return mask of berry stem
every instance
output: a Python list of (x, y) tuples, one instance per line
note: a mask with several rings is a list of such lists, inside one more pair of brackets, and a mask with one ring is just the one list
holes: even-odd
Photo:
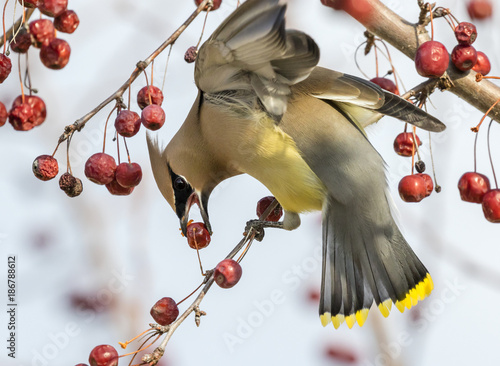
[(123, 135), (123, 139), (126, 151), (129, 164), (131, 163), (131, 161), (129, 152), (126, 140), (126, 139)]
[(376, 76), (377, 78), (379, 77), (379, 73), (378, 56), (377, 48), (375, 45), (374, 50), (375, 59), (376, 71)]
[(212, 8), (213, 7), (209, 7), (206, 12), (202, 29), (198, 42), (195, 47), (196, 47), (197, 50), (199, 45), (200, 45), (205, 29), (208, 16), (209, 13)]
[(363, 45), (368, 43), (369, 42), (365, 41), (359, 45), (358, 46), (355, 51), (354, 60), (356, 65), (358, 69), (363, 75), (366, 79), (370, 79), (370, 77), (365, 73), (364, 72), (360, 66), (357, 59), (357, 53), (358, 51)]
[(162, 334), (161, 333), (156, 337), (157, 338), (148, 345), (146, 346), (143, 345), (147, 343), (147, 341), (153, 337), (154, 337), (154, 334), (148, 338), (146, 340), (141, 346), (141, 348), (137, 350), (136, 351), (121, 355), (118, 357), (124, 357), (132, 355), (135, 355), (150, 347), (152, 345), (159, 339)]
[(490, 129), (493, 122), (493, 119), (491, 119), (491, 120), (488, 127), (487, 136), (487, 145), (489, 158), (492, 170), (496, 188), (498, 189), (498, 185), (495, 171), (492, 157), (491, 153), (490, 142)]
[(5, 27), (3, 27), (4, 31), (4, 36), (0, 38), (0, 46), (5, 45), (5, 43), (6, 39), (10, 39), (14, 34), (16, 34), (22, 25), (24, 23), (31, 18), (32, 15), (35, 10), (38, 10), (35, 8), (28, 8), (22, 16), (5, 32)]
[[(397, 73), (391, 58), (390, 52), (385, 42), (381, 39), (376, 39), (380, 41), (385, 48), (386, 52), (386, 54), (384, 54), (381, 50), (381, 52), (388, 60), (390, 64), (393, 74), (396, 87), (399, 91), (398, 79), (399, 77), (399, 73)], [(403, 84), (403, 88), (404, 90), (404, 86)], [(376, 44), (375, 47), (377, 48)]]
[(127, 346), (132, 342), (145, 334), (151, 331), (151, 328), (148, 328), (148, 329), (139, 334), (131, 339), (125, 342), (118, 342), (122, 349), (126, 349)]
[(20, 54), (18, 56), (18, 73), (21, 90), (22, 103), (25, 103), (25, 97), (24, 88), (21, 71), (21, 67)]
[(164, 76), (163, 78), (161, 91), (163, 92), (164, 90), (165, 83), (166, 79), (167, 71), (170, 58), (172, 50), (173, 44), (171, 44), (168, 53), (166, 63), (165, 62)]
[(199, 290), (204, 283), (203, 281), (199, 286), (188, 295), (176, 304), (178, 306), (183, 302), (186, 300)]
[(111, 116), (114, 112), (117, 107), (117, 105), (115, 105), (109, 114), (106, 120), (104, 129), (103, 144), (103, 153), (105, 153), (105, 148), (106, 138), (107, 128), (108, 122)]
[(495, 102), (487, 111), (483, 116), (480, 121), (478, 125), (474, 127), (471, 128), (472, 131), (476, 133), (478, 132), (481, 125), (486, 117), (493, 108), (500, 102), (500, 98), (495, 101)]
[(201, 258), (199, 252), (199, 248), (197, 242), (196, 236), (195, 233), (196, 229), (193, 227), (192, 229), (194, 242), (195, 244), (198, 260), (202, 276), (205, 276), (205, 273), (203, 269)]
[(474, 172), (478, 171), (477, 170), (477, 147), (478, 133), (475, 134), (474, 145)]
[(118, 135), (116, 129), (114, 135), (114, 140), (116, 140), (117, 144), (117, 152), (118, 166), (121, 163), (120, 158), (119, 141), (119, 139), (117, 135)]
[(430, 15), (431, 31), (431, 39), (433, 42), (434, 38), (434, 33), (433, 20), (433, 16), (432, 5), (430, 4), (428, 4), (429, 11)]
[(73, 135), (67, 140), (66, 156), (67, 160), (67, 172), (68, 172), (72, 175), (73, 175), (72, 170), (70, 163), (69, 152), (70, 145)]
[(429, 149), (431, 161), (432, 170), (435, 186), (435, 190), (438, 194), (441, 190), (441, 186), (438, 184), (436, 174), (435, 166), (433, 157), (432, 144), (431, 136), (431, 132), (430, 131), (428, 132), (429, 138)]
[(3, 54), (7, 53), (6, 52), (7, 35), (5, 26), (5, 22), (6, 8), (9, 1), (10, 0), (6, 0), (3, 8), (2, 19), (3, 37)]

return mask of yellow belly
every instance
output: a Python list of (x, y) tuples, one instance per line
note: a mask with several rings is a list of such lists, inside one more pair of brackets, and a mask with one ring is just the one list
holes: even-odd
[[(314, 172), (308, 166), (301, 156), (292, 138), (281, 130), (273, 121), (267, 118), (263, 118), (248, 131), (245, 145), (240, 146), (242, 155), (247, 157), (241, 165), (242, 170), (255, 178), (265, 185), (277, 199), (285, 210), (299, 213), (309, 211), (321, 210), (326, 191), (326, 189)], [(253, 137), (248, 139), (249, 135)]]

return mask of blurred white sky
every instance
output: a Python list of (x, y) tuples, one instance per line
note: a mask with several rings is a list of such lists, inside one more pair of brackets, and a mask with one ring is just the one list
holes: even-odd
[[(59, 72), (42, 67), (36, 50), (29, 51), (32, 82), (48, 105), (48, 120), (40, 127), (25, 133), (14, 131), (8, 124), (0, 129), (0, 278), (6, 278), (8, 253), (18, 256), (18, 359), (8, 359), (4, 345), (0, 354), (1, 365), (69, 365), (88, 362), (89, 351), (101, 343), (116, 345), (147, 328), (150, 307), (164, 295), (180, 300), (201, 282), (196, 254), (179, 234), (178, 221), (155, 186), (149, 166), (143, 128), (129, 143), (132, 160), (142, 164), (145, 179), (130, 197), (114, 197), (84, 178), (83, 165), (89, 155), (100, 150), (103, 125), (109, 108), (93, 119), (81, 133), (75, 134), (71, 148), (73, 172), (84, 180), (84, 192), (80, 198), (68, 199), (54, 180), (44, 184), (33, 176), (30, 165), (37, 155), (51, 153), (64, 126), (78, 119), (118, 88), (127, 78), (138, 61), (145, 58), (188, 17), (194, 8), (193, 1), (144, 1), (116, 0), (83, 2), (70, 0), (69, 7), (77, 12), (82, 23), (74, 35), (59, 35), (70, 43), (73, 52), (68, 66)], [(478, 122), (482, 115), (450, 93), (434, 93), (429, 111), (449, 126), (445, 133), (433, 136), (433, 151), (441, 193), (432, 195), (419, 204), (404, 204), (397, 195), (397, 181), (411, 170), (409, 160), (397, 156), (392, 149), (393, 138), (404, 128), (402, 123), (387, 118), (369, 129), (369, 136), (388, 164), (388, 176), (404, 234), (432, 275), (436, 286), (433, 294), (416, 308), (401, 314), (396, 310), (384, 321), (374, 308), (363, 328), (322, 329), (317, 313), (317, 306), (306, 298), (309, 290), (319, 288), (321, 260), (317, 255), (321, 236), (319, 214), (305, 215), (302, 226), (292, 233), (267, 230), (264, 243), (255, 243), (243, 262), (243, 278), (231, 291), (213, 287), (200, 307), (209, 314), (197, 329), (191, 318), (179, 328), (168, 347), (165, 358), (168, 365), (218, 364), (273, 364), (342, 365), (324, 357), (325, 345), (333, 344), (356, 353), (359, 365), (385, 365), (388, 353), (397, 356), (396, 365), (473, 364), (496, 364), (500, 359), (497, 348), (500, 324), (495, 306), (500, 300), (500, 275), (495, 272), (500, 254), (500, 227), (485, 221), (480, 206), (461, 202), (456, 185), (462, 173), (473, 169), (472, 150), (474, 137), (469, 128)], [(320, 65), (361, 76), (353, 61), (354, 48), (363, 40), (363, 28), (348, 16), (323, 7), (318, 0), (290, 0), (287, 19), (288, 27), (305, 31), (317, 41), (322, 52)], [(246, 221), (254, 217), (256, 201), (269, 193), (262, 185), (249, 177), (241, 176), (223, 183), (211, 196), (210, 211), (214, 233), (212, 244), (201, 252), (206, 269), (215, 266), (239, 240)], [(196, 94), (192, 66), (183, 61), (184, 50), (197, 43), (204, 18), (200, 16), (176, 43), (172, 52), (164, 88), (167, 122), (158, 135), (166, 143), (182, 123)], [(492, 74), (499, 75), (500, 47), (497, 38), (500, 13), (495, 12), (493, 21), (478, 23), (477, 49), (487, 52), (493, 65)], [(424, 80), (414, 71), (413, 62), (391, 48), (391, 55), (407, 89)], [(416, 1), (394, 0), (383, 2), (409, 21), (416, 21), (418, 10)], [(224, 0), (221, 8), (209, 15), (205, 37), (236, 7), (236, 0)], [(0, 99), (8, 107), (20, 92), (14, 73), (0, 88)], [(479, 135), (478, 170), (492, 178), (486, 152), (486, 128)], [(99, 308), (94, 312), (71, 306), (70, 297), (97, 295)], [(443, 19), (436, 21), (436, 37), (451, 50), (455, 43), (453, 34)], [(463, 0), (443, 0), (439, 5), (451, 8), (457, 19), (468, 20)], [(155, 60), (154, 83), (161, 86), (167, 54)], [(358, 55), (365, 72), (375, 77), (373, 54), (364, 58)], [(428, 134), (421, 132), (423, 158), (430, 169)], [(0, 314), (0, 339), (7, 339), (7, 312)], [(65, 169), (65, 145), (56, 154), (62, 173)], [(136, 92), (146, 83), (141, 76), (132, 86), (134, 109)], [(499, 145), (493, 143), (493, 153), (499, 170)], [(498, 141), (500, 127), (492, 126), (492, 141)], [(116, 146), (108, 139), (107, 151), (116, 155)], [(0, 284), (2, 294), (7, 294), (5, 279)], [(377, 346), (383, 331), (382, 350)], [(382, 62), (381, 73), (390, 67)]]

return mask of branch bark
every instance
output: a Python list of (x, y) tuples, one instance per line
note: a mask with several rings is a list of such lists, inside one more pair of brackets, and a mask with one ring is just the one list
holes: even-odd
[[(323, 0), (323, 4), (345, 11), (364, 26), (371, 32), (389, 43), (404, 54), (413, 60), (419, 45), (430, 40), (430, 36), (424, 26), (408, 22), (388, 8), (378, 0), (333, 0), (333, 3)], [(500, 87), (486, 80), (476, 81), (476, 72), (472, 71), (465, 73), (457, 70), (451, 62), (447, 72), (454, 85), (448, 90), (484, 113), (500, 98)], [(496, 105), (488, 115), (496, 121), (500, 123), (500, 105)]]

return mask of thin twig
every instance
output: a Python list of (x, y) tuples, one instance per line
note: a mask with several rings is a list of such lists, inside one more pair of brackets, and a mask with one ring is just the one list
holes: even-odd
[(127, 80), (123, 83), (124, 84), (96, 107), (71, 125), (66, 126), (63, 133), (59, 138), (61, 142), (67, 139), (72, 134), (77, 131), (81, 131), (85, 126), (87, 122), (106, 106), (115, 100), (121, 102), (122, 96), (129, 86), (140, 74), (144, 70), (149, 66), (154, 59), (170, 45), (173, 44), (204, 8), (211, 0), (204, 0), (183, 24), (146, 59), (138, 62), (135, 69)]

